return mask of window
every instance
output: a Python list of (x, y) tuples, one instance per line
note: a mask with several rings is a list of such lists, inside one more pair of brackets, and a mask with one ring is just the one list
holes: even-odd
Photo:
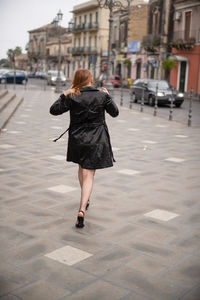
[(83, 46), (86, 47), (86, 36), (84, 36), (83, 41)]
[(75, 16), (74, 20), (74, 24), (76, 28), (76, 26), (77, 18)]
[(98, 12), (96, 12), (96, 23), (98, 23)]
[(120, 42), (124, 42), (125, 36), (125, 29), (124, 24), (121, 24), (120, 29)]
[(74, 38), (74, 47), (76, 47), (76, 38)]
[(79, 16), (79, 25), (81, 25), (81, 16)]
[(82, 46), (81, 45), (81, 38), (78, 38), (78, 47)]
[(84, 15), (84, 24), (88, 23), (87, 22), (87, 15)]
[(89, 40), (89, 46), (91, 49), (91, 43), (92, 39), (90, 35)]
[(97, 47), (97, 36), (94, 37), (94, 43), (96, 49)]
[(90, 18), (89, 23), (92, 24), (92, 13), (90, 13), (89, 17), (90, 15)]
[(184, 37), (185, 41), (188, 41), (190, 37), (191, 20), (191, 11), (187, 11), (189, 12), (185, 12), (185, 24)]
[(154, 7), (153, 12), (152, 10), (153, 16), (152, 14), (153, 18), (153, 24), (152, 33), (156, 35), (157, 34), (159, 33), (159, 22), (160, 12), (159, 7)]

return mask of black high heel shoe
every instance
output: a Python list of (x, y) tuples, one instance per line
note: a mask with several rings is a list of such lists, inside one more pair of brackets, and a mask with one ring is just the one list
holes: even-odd
[(77, 217), (76, 227), (79, 228), (83, 228), (84, 226), (84, 215), (85, 215), (84, 211), (80, 210)]
[(86, 206), (86, 210), (88, 210), (90, 204), (90, 200), (89, 199)]

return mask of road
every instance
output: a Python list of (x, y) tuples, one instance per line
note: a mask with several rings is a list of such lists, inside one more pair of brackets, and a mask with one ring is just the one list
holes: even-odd
[[(20, 85), (16, 85), (16, 90), (20, 89), (21, 90), (44, 90), (48, 91), (56, 89), (55, 87), (47, 85), (46, 80), (39, 79), (35, 78), (30, 78), (26, 86)], [(173, 107), (173, 121), (179, 122), (187, 125), (188, 121), (189, 105), (189, 100), (185, 99), (184, 103), (182, 104), (181, 108)], [(192, 101), (192, 126), (200, 126), (200, 101)], [(169, 119), (169, 114), (170, 108), (166, 106), (161, 106), (163, 107), (158, 107), (157, 116), (162, 118)], [(130, 103), (130, 99), (129, 90), (123, 88), (123, 106), (129, 108)], [(113, 94), (115, 102), (120, 105), (121, 99), (121, 88), (115, 88)], [(147, 105), (144, 105), (144, 112), (153, 115), (154, 111), (154, 107), (151, 107)], [(136, 103), (134, 103), (132, 107), (133, 110), (140, 111), (141, 105)], [(8, 89), (14, 90), (13, 84), (7, 86)], [(69, 86), (63, 86), (63, 92)], [(4, 85), (0, 85), (0, 88), (3, 89), (6, 87)]]

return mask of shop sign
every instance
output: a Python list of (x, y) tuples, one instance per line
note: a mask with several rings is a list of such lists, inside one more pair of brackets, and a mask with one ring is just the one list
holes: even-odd
[(139, 52), (141, 48), (141, 41), (139, 40), (135, 41), (128, 42), (128, 52)]

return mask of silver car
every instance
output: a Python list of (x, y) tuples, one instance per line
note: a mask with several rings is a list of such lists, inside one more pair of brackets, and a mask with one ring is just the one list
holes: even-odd
[[(47, 84), (50, 85), (56, 85), (56, 83), (58, 76), (58, 71), (56, 70), (49, 70), (47, 73)], [(66, 85), (66, 78), (63, 72), (61, 71), (60, 70), (60, 75), (61, 83), (62, 85)]]

